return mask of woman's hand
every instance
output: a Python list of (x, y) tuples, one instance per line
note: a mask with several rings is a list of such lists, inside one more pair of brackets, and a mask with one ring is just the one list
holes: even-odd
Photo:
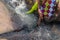
[(40, 9), (38, 9), (39, 17), (41, 19), (43, 19), (43, 17), (42, 13)]

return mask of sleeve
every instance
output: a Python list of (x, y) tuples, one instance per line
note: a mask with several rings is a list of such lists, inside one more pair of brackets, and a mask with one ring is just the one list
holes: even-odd
[(28, 14), (32, 14), (32, 12), (38, 9), (38, 3), (36, 1), (35, 3), (32, 7), (27, 13)]

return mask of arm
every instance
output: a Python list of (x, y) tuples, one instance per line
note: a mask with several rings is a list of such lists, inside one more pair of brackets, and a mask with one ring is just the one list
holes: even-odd
[(40, 0), (36, 0), (38, 3), (38, 9), (40, 9)]
[(40, 9), (40, 0), (36, 0), (38, 3), (38, 8), (39, 18), (42, 19), (43, 19), (43, 17), (42, 13)]
[(42, 13), (40, 9), (40, 0), (36, 0), (38, 4), (38, 13), (39, 17), (37, 25), (38, 24), (39, 27), (41, 20), (42, 22), (43, 17)]
[(60, 11), (60, 0), (59, 0), (58, 5), (58, 11)]
[(40, 0), (37, 0), (38, 6), (38, 12), (40, 17), (42, 13), (41, 12), (40, 7), (41, 3), (40, 5)]
[(56, 12), (55, 16), (57, 17), (60, 13), (60, 0), (56, 0), (56, 7), (55, 14)]
[(56, 0), (56, 7), (57, 7), (56, 11), (59, 11), (60, 9), (60, 0)]

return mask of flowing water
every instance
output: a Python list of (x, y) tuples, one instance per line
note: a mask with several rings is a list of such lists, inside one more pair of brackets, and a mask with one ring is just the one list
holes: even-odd
[[(12, 8), (12, 11), (14, 9), (15, 12), (16, 12), (17, 15), (19, 16), (19, 19), (21, 19), (21, 21), (19, 21), (22, 24), (20, 26), (23, 26), (26, 25), (26, 26), (31, 28), (32, 26), (36, 26), (37, 17), (36, 16), (34, 16), (34, 14), (29, 14), (30, 15), (26, 14), (27, 11), (29, 10), (27, 9), (26, 4), (24, 0), (16, 1), (16, 0), (8, 1), (9, 4), (11, 4), (9, 5)], [(23, 21), (21, 22), (21, 21)], [(33, 24), (35, 24), (33, 25)], [(11, 6), (10, 5), (11, 5)]]
[[(16, 21), (14, 23), (16, 22), (17, 23), (17, 26), (16, 27), (19, 25), (19, 27), (22, 26), (24, 29), (18, 32), (9, 32), (9, 33), (3, 34), (1, 35), (2, 37), (6, 37), (7, 39), (9, 39), (9, 40), (60, 40), (59, 38), (60, 38), (60, 35), (56, 34), (55, 32), (52, 32), (51, 27), (52, 27), (52, 24), (49, 25), (46, 25), (44, 23), (41, 24), (41, 26), (38, 27), (36, 27), (37, 21), (38, 18), (34, 14), (29, 14), (30, 15), (26, 14), (27, 11), (29, 10), (27, 8), (26, 6), (25, 0), (19, 0), (17, 1), (17, 0), (4, 0), (10, 9), (10, 10), (13, 10), (15, 13), (14, 14), (16, 14), (18, 17), (15, 18)], [(11, 14), (12, 15), (12, 13)], [(17, 21), (19, 21), (17, 22)], [(19, 17), (19, 18), (18, 17)], [(13, 19), (14, 19), (14, 18)], [(18, 18), (18, 19), (17, 18)], [(57, 24), (56, 24), (57, 25)], [(60, 25), (59, 25), (60, 26)], [(34, 28), (35, 27), (35, 28)]]

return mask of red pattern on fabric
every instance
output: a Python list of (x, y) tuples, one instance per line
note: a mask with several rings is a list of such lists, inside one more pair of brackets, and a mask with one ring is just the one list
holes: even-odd
[(51, 6), (47, 6), (49, 10), (50, 7)]
[[(51, 14), (54, 14), (54, 6), (53, 5), (55, 5), (55, 3), (52, 3), (52, 0), (49, 0), (50, 1), (46, 0), (42, 3), (42, 7), (43, 9), (41, 10), (44, 16), (50, 16)], [(51, 6), (52, 6), (52, 7)], [(50, 14), (49, 14), (50, 13)]]
[(47, 10), (48, 13), (51, 11)]
[(53, 2), (51, 0), (47, 3), (51, 4)]

